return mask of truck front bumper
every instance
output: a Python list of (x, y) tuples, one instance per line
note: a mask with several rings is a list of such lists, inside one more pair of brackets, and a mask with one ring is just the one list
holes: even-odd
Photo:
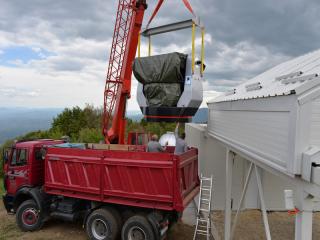
[(3, 201), (6, 211), (11, 214), (14, 212), (13, 205), (13, 199), (14, 199), (13, 197), (6, 194), (7, 195), (3, 195)]

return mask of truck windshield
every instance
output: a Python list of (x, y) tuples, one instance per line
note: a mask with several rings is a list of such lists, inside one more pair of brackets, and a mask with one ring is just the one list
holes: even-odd
[(11, 164), (9, 165), (14, 166), (22, 166), (27, 164), (27, 150), (25, 149), (14, 149), (12, 155)]

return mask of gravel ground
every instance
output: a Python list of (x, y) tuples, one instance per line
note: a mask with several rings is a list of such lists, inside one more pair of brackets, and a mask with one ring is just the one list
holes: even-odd
[[(52, 240), (67, 240), (71, 239), (86, 240), (86, 235), (80, 223), (70, 223), (54, 220), (47, 222), (41, 230), (36, 232), (28, 233), (21, 232), (16, 226), (15, 221), (15, 217), (7, 215), (1, 202), (0, 209), (0, 240), (10, 239), (33, 240), (41, 240), (45, 239)], [(265, 239), (263, 225), (261, 217), (261, 212), (256, 210), (250, 210), (241, 213), (238, 220), (238, 224), (235, 235), (235, 240), (254, 240)], [(272, 212), (268, 214), (272, 237), (273, 240), (277, 240), (294, 239), (294, 216), (291, 216), (284, 212)], [(193, 234), (194, 228), (184, 224), (178, 223), (171, 229), (168, 240), (184, 240), (193, 239)], [(219, 211), (213, 213), (213, 219), (218, 233), (221, 238), (223, 235), (223, 212)], [(313, 239), (320, 239), (320, 213), (314, 214)]]
[[(239, 240), (251, 240), (266, 239), (265, 236), (264, 227), (260, 211), (256, 210), (248, 210), (240, 213), (234, 239)], [(294, 239), (294, 228), (295, 216), (289, 215), (285, 212), (269, 212), (268, 217), (272, 239), (275, 240), (279, 240)], [(219, 211), (213, 214), (213, 218), (215, 225), (220, 237), (223, 236), (224, 228), (223, 230), (224, 217), (223, 212)], [(313, 220), (313, 239), (320, 239), (320, 213), (315, 213)]]
[[(81, 240), (87, 240), (87, 238), (84, 230), (82, 227), (81, 223), (70, 223), (57, 220), (51, 220), (45, 223), (42, 229), (36, 232), (21, 232), (17, 227), (15, 221), (15, 216), (7, 215), (7, 214), (1, 201), (0, 206), (0, 240), (52, 240), (68, 240), (72, 239)], [(178, 223), (171, 229), (169, 235), (168, 240), (183, 240), (192, 239), (194, 228), (180, 223)]]

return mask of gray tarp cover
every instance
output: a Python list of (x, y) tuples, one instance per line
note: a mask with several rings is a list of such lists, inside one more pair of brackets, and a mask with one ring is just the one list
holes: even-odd
[(136, 58), (133, 65), (133, 72), (137, 80), (144, 85), (143, 91), (146, 98), (149, 106), (165, 106), (172, 107), (176, 106), (178, 102), (182, 92), (182, 88), (184, 81), (187, 55), (185, 54), (175, 52), (173, 53), (140, 58)]

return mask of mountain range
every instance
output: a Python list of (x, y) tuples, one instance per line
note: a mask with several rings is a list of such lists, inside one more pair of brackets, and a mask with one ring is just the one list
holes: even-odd
[(14, 137), (22, 135), (32, 131), (41, 130), (49, 129), (53, 119), (56, 115), (62, 111), (62, 109), (52, 109), (54, 108), (46, 109), (42, 109), (20, 108), (0, 108), (0, 144), (2, 144), (5, 140), (14, 138)]

